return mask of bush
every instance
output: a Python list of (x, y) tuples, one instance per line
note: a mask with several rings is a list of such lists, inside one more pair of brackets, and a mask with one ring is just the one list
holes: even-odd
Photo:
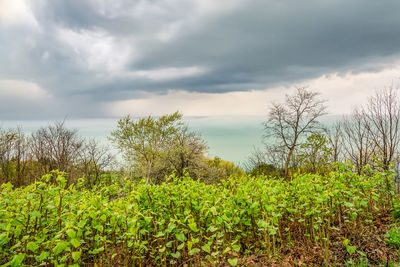
[[(0, 263), (36, 265), (80, 264), (149, 265), (198, 265), (202, 263), (240, 265), (240, 259), (249, 255), (262, 255), (271, 259), (290, 249), (294, 243), (320, 247), (325, 251), (329, 252), (333, 233), (344, 233), (343, 237), (352, 240), (358, 235), (341, 229), (360, 229), (374, 231), (371, 221), (377, 211), (384, 210), (387, 205), (386, 180), (384, 174), (374, 173), (370, 176), (357, 175), (351, 172), (333, 172), (326, 176), (312, 175), (301, 175), (290, 181), (261, 177), (232, 177), (216, 185), (208, 185), (187, 176), (181, 178), (172, 176), (169, 181), (155, 186), (143, 183), (134, 184), (127, 181), (122, 188), (115, 185), (95, 186), (92, 190), (84, 189), (81, 179), (78, 184), (67, 187), (63, 175), (57, 175), (54, 185), (46, 175), (42, 181), (29, 186), (15, 189), (9, 184), (2, 184), (0, 195)], [(327, 252), (324, 263), (329, 263), (329, 254)]]

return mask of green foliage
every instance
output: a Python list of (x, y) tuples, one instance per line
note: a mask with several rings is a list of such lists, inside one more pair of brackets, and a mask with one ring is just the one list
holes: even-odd
[(239, 177), (244, 175), (245, 173), (241, 168), (237, 166), (232, 162), (220, 159), (219, 157), (214, 157), (216, 158), (208, 159), (206, 161), (207, 165), (202, 175), (203, 180), (208, 183), (216, 183), (231, 176)]
[(393, 228), (389, 230), (386, 235), (387, 242), (388, 244), (397, 248), (400, 249), (400, 228)]
[(327, 139), (325, 136), (318, 134), (313, 134), (309, 136), (304, 144), (300, 145), (300, 153), (298, 157), (302, 167), (306, 172), (317, 173), (322, 173), (320, 174), (326, 173), (329, 169), (330, 164), (329, 159), (332, 153), (332, 149), (328, 146), (329, 144)]
[(150, 116), (135, 120), (128, 116), (118, 121), (118, 125), (116, 130), (112, 131), (110, 139), (123, 154), (131, 169), (134, 171), (136, 177), (145, 177), (147, 183), (159, 183), (165, 180), (165, 177), (174, 171), (179, 176), (183, 175), (185, 170), (189, 172), (193, 178), (198, 178), (200, 170), (204, 168), (205, 162), (204, 153), (206, 149), (206, 145), (199, 135), (193, 132), (189, 132), (187, 126), (182, 122), (182, 113), (177, 112), (162, 116), (158, 118)]
[[(208, 185), (185, 176), (181, 178), (170, 176), (170, 182), (157, 185), (127, 183), (125, 187), (120, 188), (116, 185), (96, 186), (91, 190), (81, 189), (79, 184), (67, 186), (61, 174), (52, 180), (53, 175), (44, 177), (41, 181), (26, 187), (14, 189), (10, 184), (2, 184), (0, 194), (0, 263), (7, 266), (30, 265), (82, 265), (96, 263), (100, 265), (115, 264), (135, 266), (146, 265), (178, 265), (189, 264), (197, 266), (206, 261), (211, 265), (226, 264), (233, 266), (240, 265), (240, 258), (250, 254), (264, 254), (274, 258), (280, 251), (289, 249), (293, 240), (318, 244), (325, 249), (329, 249), (331, 232), (342, 228), (361, 227), (367, 229), (374, 212), (385, 208), (390, 200), (386, 190), (386, 174), (371, 171), (368, 175), (357, 175), (344, 169), (324, 176), (307, 174), (298, 176), (290, 181), (260, 177), (231, 177), (217, 185)], [(347, 232), (343, 239), (352, 240), (356, 237)], [(347, 250), (350, 254), (354, 252), (349, 243)]]
[(257, 164), (249, 171), (249, 175), (252, 176), (258, 176), (262, 175), (275, 177), (279, 177), (280, 171), (280, 170), (276, 168), (273, 164), (269, 164), (261, 162)]

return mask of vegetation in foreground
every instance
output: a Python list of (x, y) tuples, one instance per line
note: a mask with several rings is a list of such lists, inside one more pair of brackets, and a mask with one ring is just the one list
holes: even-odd
[[(168, 182), (157, 185), (125, 181), (123, 188), (115, 185), (84, 189), (82, 180), (67, 187), (63, 173), (54, 173), (43, 177), (41, 181), (28, 186), (14, 189), (10, 183), (2, 185), (0, 201), (0, 259), (3, 266), (35, 265), (76, 266), (85, 264), (142, 266), (161, 265), (229, 265), (233, 266), (257, 263), (301, 265), (344, 264), (354, 262), (368, 262), (374, 265), (383, 264), (399, 260), (396, 248), (387, 246), (384, 237), (393, 205), (392, 174), (367, 170), (357, 175), (347, 165), (337, 165), (336, 170), (326, 175), (302, 174), (291, 180), (271, 179), (264, 177), (232, 177), (216, 185), (208, 185), (185, 176), (181, 178), (171, 176)], [(396, 231), (386, 233), (395, 237)]]

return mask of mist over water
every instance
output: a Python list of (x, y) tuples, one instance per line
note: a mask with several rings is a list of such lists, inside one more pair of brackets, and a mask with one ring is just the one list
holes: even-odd
[[(258, 147), (262, 145), (261, 140), (263, 128), (262, 123), (264, 116), (220, 116), (216, 117), (184, 117), (184, 121), (188, 126), (190, 130), (200, 133), (203, 138), (207, 143), (209, 148), (207, 156), (212, 157), (218, 156), (223, 159), (239, 163), (246, 161), (254, 146)], [(67, 119), (65, 123), (68, 128), (78, 129), (79, 135), (83, 137), (94, 138), (105, 144), (111, 144), (107, 138), (117, 125), (118, 118), (113, 119), (108, 118), (104, 119)], [(21, 120), (17, 121), (13, 120), (7, 121), (0, 121), (0, 127), (5, 128), (11, 128), (21, 126), (24, 132), (29, 133), (41, 127), (51, 124), (54, 121), (32, 120)]]
[[(212, 117), (184, 117), (183, 119), (191, 131), (199, 132), (208, 145), (208, 157), (219, 157), (239, 164), (245, 162), (255, 147), (262, 148), (263, 127), (262, 123), (266, 120), (266, 116), (216, 116)], [(107, 137), (110, 136), (110, 132), (117, 127), (118, 118), (106, 119), (68, 119), (64, 122), (68, 128), (77, 129), (80, 136), (87, 138), (94, 138), (105, 144), (112, 146)], [(53, 123), (53, 121), (33, 120), (21, 120), (17, 121), (11, 120), (9, 121), (0, 121), (0, 128), (11, 128), (21, 126), (24, 132), (29, 133), (41, 127)], [(321, 123), (329, 124), (340, 118), (340, 116), (326, 116), (321, 119)], [(117, 153), (115, 149), (112, 150)]]
[[(266, 116), (212, 116), (208, 117), (184, 117), (183, 120), (188, 126), (190, 130), (200, 133), (203, 138), (207, 143), (209, 148), (207, 156), (212, 157), (218, 156), (220, 158), (234, 162), (238, 164), (245, 162), (255, 147), (262, 148), (263, 127), (262, 123), (266, 120)], [(117, 125), (118, 118), (109, 118), (101, 119), (97, 118), (95, 119), (67, 119), (65, 123), (67, 127), (77, 129), (80, 136), (87, 138), (94, 138), (105, 144), (112, 146), (107, 138)], [(7, 121), (0, 121), (0, 128), (11, 128), (21, 126), (24, 132), (29, 133), (41, 127), (51, 124), (53, 121), (34, 120), (18, 121), (11, 120)], [(339, 116), (326, 116), (321, 119), (321, 122), (328, 125), (341, 117)], [(113, 152), (117, 153), (115, 148)]]

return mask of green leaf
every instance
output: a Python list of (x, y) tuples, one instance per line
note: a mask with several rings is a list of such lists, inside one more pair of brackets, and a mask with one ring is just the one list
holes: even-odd
[(228, 259), (228, 263), (232, 266), (237, 266), (238, 262), (238, 258), (236, 257), (237, 258)]
[(208, 243), (206, 244), (201, 247), (205, 252), (210, 253), (211, 251), (211, 245), (212, 244)]
[(164, 235), (165, 234), (161, 231), (159, 231), (156, 235), (157, 238), (163, 237)]
[(169, 233), (171, 233), (176, 227), (175, 223), (171, 222), (168, 224), (167, 230), (165, 230)]
[(351, 255), (354, 254), (355, 250), (356, 252), (357, 246), (346, 246), (346, 248), (347, 252)]
[(89, 254), (97, 254), (103, 251), (104, 249), (104, 247), (100, 247), (102, 248), (97, 248), (90, 251), (89, 250)]
[(176, 253), (171, 253), (171, 256), (177, 259), (179, 258), (181, 254), (180, 253), (178, 250)]
[(185, 245), (185, 243), (181, 243), (177, 248), (179, 250), (183, 249)]
[(186, 238), (183, 232), (179, 232), (181, 233), (177, 233), (175, 236), (177, 240), (182, 242), (186, 241)]
[(190, 223), (188, 225), (191, 230), (195, 232), (198, 232), (197, 224), (194, 222)]
[(69, 237), (71, 238), (75, 238), (76, 236), (76, 231), (75, 231), (72, 229), (68, 229), (66, 232)]
[(53, 252), (56, 256), (57, 255), (61, 253), (68, 248), (69, 243), (64, 241), (59, 241), (61, 242), (58, 242), (56, 246), (53, 248)]
[(35, 252), (39, 247), (39, 245), (35, 242), (28, 242), (26, 248), (27, 246), (27, 249), (33, 252)]
[(240, 250), (240, 245), (236, 244), (234, 245), (232, 245), (232, 249), (236, 252), (238, 253)]
[(35, 210), (33, 211), (31, 211), (30, 214), (33, 218), (37, 218), (41, 216), (41, 213), (39, 211)]
[(21, 266), (23, 261), (25, 257), (25, 254), (24, 253), (20, 253), (20, 254), (15, 255), (12, 260), (5, 265), (2, 266), (5, 266), (17, 267)]
[(79, 240), (75, 238), (74, 238), (70, 240), (71, 245), (72, 245), (76, 248), (78, 248), (80, 245), (81, 244)]
[(35, 258), (37, 262), (41, 262), (48, 258), (48, 257), (50, 254), (50, 253), (46, 251), (42, 251), (40, 255), (35, 257)]
[(79, 260), (81, 255), (81, 251), (75, 251), (70, 254), (72, 254), (72, 258), (75, 262)]
[(213, 225), (211, 226), (207, 229), (207, 231), (214, 232), (219, 229), (217, 228)]
[(1, 247), (6, 244), (12, 239), (8, 238), (7, 233), (2, 233), (0, 236), (0, 247)]
[(189, 251), (189, 255), (192, 256), (200, 252), (200, 249), (198, 248), (194, 248)]

